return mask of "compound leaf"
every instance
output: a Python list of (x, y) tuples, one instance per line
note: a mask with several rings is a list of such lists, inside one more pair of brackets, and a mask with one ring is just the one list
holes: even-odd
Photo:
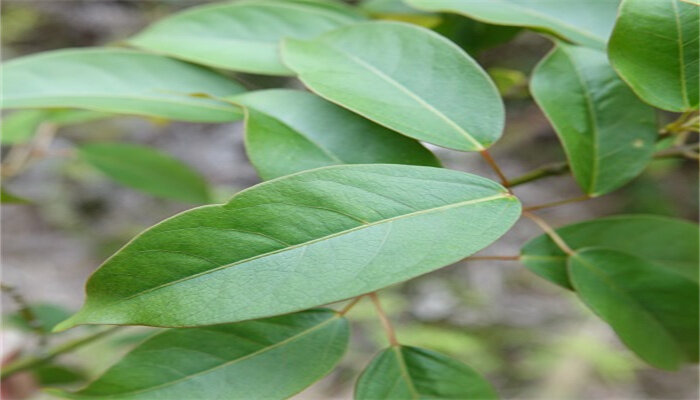
[(619, 187), (635, 177), (642, 171), (651, 159), (657, 134), (654, 109), (640, 101), (609, 65), (604, 53), (595, 50), (560, 43), (536, 68), (531, 83), (531, 91), (536, 101), (552, 123), (565, 149), (574, 177), (586, 193), (592, 196), (602, 195)]
[(439, 162), (433, 154), (416, 141), (383, 127), (307, 92), (284, 89), (274, 89), (254, 92), (235, 97), (232, 101), (245, 107), (246, 150), (251, 161), (263, 179), (270, 179), (308, 169), (339, 164), (388, 163), (439, 166)]
[(500, 137), (504, 123), (504, 107), (495, 85), (479, 65), (458, 46), (441, 36), (427, 29), (399, 22), (369, 22), (338, 29), (310, 41), (286, 39), (282, 47), (283, 60), (310, 89), (323, 97), (385, 126), (408, 136), (441, 146), (466, 151), (481, 151), (488, 147)]
[(176, 327), (222, 323), (287, 313), (352, 297), (421, 275), (459, 260), (490, 244), (508, 230), (520, 215), (520, 202), (501, 186), (485, 178), (452, 170), (418, 166), (372, 164), (333, 166), (307, 171), (265, 182), (237, 194), (227, 204), (199, 207), (166, 220), (138, 236), (105, 263), (87, 282), (87, 302), (80, 312), (60, 325), (60, 330), (82, 323), (139, 324)]

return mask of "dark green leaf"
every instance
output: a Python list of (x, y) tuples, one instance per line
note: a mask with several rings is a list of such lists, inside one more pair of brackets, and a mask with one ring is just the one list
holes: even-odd
[(134, 46), (174, 56), (186, 60), (215, 67), (245, 72), (276, 75), (289, 75), (293, 73), (280, 62), (278, 44), (283, 37), (310, 38), (338, 27), (365, 20), (350, 9), (345, 9), (340, 3), (321, 1), (258, 0), (210, 4), (190, 9), (158, 22), (129, 40)]
[(388, 348), (375, 357), (362, 374), (357, 383), (355, 391), (355, 399), (359, 400), (404, 399), (448, 399), (475, 400), (494, 399), (498, 397), (491, 385), (476, 372), (465, 364), (435, 352), (419, 348), (407, 346), (398, 346)]
[[(603, 247), (636, 255), (648, 261), (683, 275), (698, 282), (699, 247), (700, 237), (698, 226), (686, 221), (664, 217), (648, 215), (622, 215), (581, 222), (557, 229), (557, 232), (573, 250), (588, 247)], [(567, 257), (547, 235), (542, 235), (525, 244), (522, 250), (521, 261), (532, 271), (550, 281), (567, 288), (571, 288), (566, 269), (566, 261)]]
[(347, 346), (349, 331), (347, 321), (331, 310), (319, 309), (267, 319), (198, 328), (166, 330), (152, 337), (132, 351), (95, 381), (75, 393), (53, 392), (61, 396), (79, 399), (186, 399), (190, 400), (237, 399), (285, 399), (302, 390), (331, 371), (343, 355)]
[(689, 111), (696, 110), (700, 102), (700, 82), (699, 78), (700, 64), (700, 47), (697, 42), (700, 35), (700, 6), (677, 0), (623, 0), (608, 50), (611, 63), (620, 75), (643, 100), (659, 108), (671, 111)]
[(61, 325), (61, 329), (84, 323), (137, 324), (164, 326), (186, 326), (230, 322), (291, 312), (352, 297), (412, 278), (452, 263), (475, 252), (493, 242), (511, 227), (520, 215), (520, 202), (501, 186), (487, 179), (457, 171), (429, 167), (372, 164), (332, 166), (299, 173), (266, 182), (239, 193), (226, 204), (200, 207), (173, 217), (144, 232), (107, 261), (88, 281), (86, 306), (70, 320)]
[(531, 83), (532, 95), (552, 123), (565, 149), (574, 177), (585, 192), (592, 196), (602, 195), (619, 187), (635, 177), (642, 171), (651, 159), (657, 134), (654, 109), (640, 101), (623, 81), (619, 79), (608, 63), (604, 53), (595, 50), (560, 43), (536, 68)]
[(263, 179), (270, 179), (308, 169), (337, 164), (388, 163), (439, 166), (439, 162), (433, 154), (416, 141), (398, 134), (307, 92), (281, 89), (275, 89), (250, 93), (235, 97), (233, 101), (246, 107), (246, 150), (251, 161)]
[(615, 20), (619, 0), (598, 0), (581, 2), (577, 1), (547, 0), (499, 0), (477, 1), (453, 0), (405, 0), (407, 4), (422, 10), (458, 13), (483, 22), (493, 24), (525, 27), (553, 34), (579, 44), (603, 50)]
[(38, 108), (71, 107), (106, 112), (152, 116), (170, 119), (201, 122), (222, 122), (240, 119), (240, 110), (233, 105), (191, 94), (205, 93), (214, 96), (230, 96), (245, 91), (240, 85), (212, 71), (168, 58), (125, 49), (90, 48), (59, 50), (36, 54), (12, 60), (4, 64), (2, 70), (2, 86), (3, 108)]
[(503, 104), (493, 83), (481, 67), (462, 50), (451, 42), (427, 29), (397, 22), (370, 22), (339, 29), (309, 41), (286, 39), (282, 46), (283, 60), (310, 89), (322, 96), (378, 123), (411, 137), (445, 147), (468, 151), (480, 151), (488, 147), (500, 137), (504, 122)]
[(457, 44), (470, 54), (477, 55), (481, 52), (490, 48), (507, 42), (515, 37), (521, 30), (521, 28), (508, 26), (494, 25), (484, 23), (457, 15), (448, 14), (444, 17), (442, 23), (435, 27), (434, 30)]
[(44, 365), (32, 370), (38, 381), (41, 386), (50, 386), (74, 384), (80, 382), (85, 381), (86, 378), (84, 373), (76, 369), (61, 365), (53, 364)]
[(117, 143), (94, 143), (82, 146), (78, 150), (79, 157), (119, 183), (156, 196), (194, 203), (206, 203), (210, 202), (207, 183), (201, 175), (182, 162), (168, 155), (147, 147), (129, 144)]
[(581, 299), (604, 320), (609, 323), (627, 346), (648, 363), (662, 369), (677, 369), (682, 362), (696, 362), (698, 358), (698, 312), (698, 283), (682, 275), (630, 254), (604, 248), (588, 248), (579, 251), (570, 257), (568, 264), (572, 283)]

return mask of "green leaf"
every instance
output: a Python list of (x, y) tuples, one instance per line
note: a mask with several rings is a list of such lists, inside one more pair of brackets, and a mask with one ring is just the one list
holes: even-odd
[(355, 400), (405, 399), (452, 399), (473, 400), (494, 399), (498, 397), (491, 385), (469, 366), (441, 354), (429, 350), (407, 346), (398, 346), (388, 348), (375, 357), (359, 378), (355, 390)]
[(228, 203), (197, 208), (171, 218), (142, 233), (107, 261), (88, 281), (86, 304), (80, 312), (62, 325), (60, 330), (82, 323), (139, 324), (162, 326), (187, 326), (230, 322), (291, 312), (352, 297), (412, 278), (460, 260), (493, 242), (510, 228), (520, 215), (520, 202), (501, 186), (487, 179), (457, 171), (431, 167), (371, 164), (333, 166), (307, 171), (265, 182), (237, 194)]
[(619, 0), (603, 0), (579, 2), (575, 1), (547, 0), (499, 0), (477, 1), (453, 0), (405, 0), (409, 5), (422, 10), (457, 13), (483, 22), (492, 24), (524, 27), (533, 29), (558, 36), (578, 44), (603, 50), (615, 22)]
[(0, 188), (0, 203), (7, 204), (30, 204), (32, 201), (23, 197), (18, 196), (11, 193), (7, 191), (3, 188)]
[(602, 195), (619, 187), (635, 177), (642, 171), (651, 159), (657, 134), (654, 109), (640, 101), (623, 81), (619, 79), (608, 63), (604, 53), (588, 48), (572, 46), (560, 43), (535, 69), (531, 83), (531, 91), (535, 100), (552, 123), (563, 145), (574, 176), (584, 192), (592, 196)]
[(159, 333), (137, 347), (95, 381), (75, 393), (53, 392), (61, 396), (78, 399), (224, 399), (285, 399), (297, 393), (331, 371), (345, 352), (349, 336), (348, 322), (331, 310), (316, 309), (289, 315), (239, 323), (187, 329), (172, 329)]
[(625, 344), (645, 361), (656, 367), (666, 369), (677, 369), (682, 362), (698, 362), (698, 312), (698, 284), (682, 275), (630, 254), (602, 248), (588, 248), (579, 251), (570, 257), (568, 264), (572, 282), (582, 300), (603, 319), (610, 324)]
[(700, 53), (698, 42), (700, 35), (700, 6), (677, 0), (623, 0), (618, 18), (610, 40), (608, 51), (611, 63), (618, 73), (643, 100), (659, 108), (671, 111), (692, 111), (698, 108), (700, 101), (699, 59)]
[(77, 150), (80, 158), (96, 168), (112, 179), (122, 184), (159, 197), (194, 203), (206, 203), (210, 202), (207, 183), (203, 177), (185, 164), (171, 156), (147, 147), (129, 144), (117, 143), (95, 143), (82, 146)]
[[(52, 330), (57, 324), (71, 316), (72, 312), (60, 306), (52, 304), (37, 304), (29, 306), (32, 313), (36, 319), (37, 324), (36, 328), (43, 332), (51, 332)], [(17, 313), (9, 314), (7, 322), (25, 331), (31, 331), (35, 329), (34, 327), (30, 326), (20, 312), (15, 312)]]
[[(555, 230), (574, 251), (586, 247), (603, 247), (635, 255), (682, 275), (696, 282), (698, 281), (698, 273), (700, 232), (697, 225), (683, 220), (651, 215), (621, 215), (577, 223)], [(571, 288), (566, 268), (567, 255), (546, 235), (542, 235), (525, 244), (522, 249), (521, 260), (530, 270), (548, 280), (566, 288)]]
[(3, 108), (37, 108), (70, 107), (106, 112), (141, 115), (197, 122), (225, 122), (240, 119), (240, 110), (233, 105), (191, 94), (205, 93), (214, 96), (229, 96), (245, 91), (239, 84), (213, 71), (164, 57), (124, 49), (88, 48), (59, 50), (36, 54), (12, 60), (4, 64), (2, 70), (2, 86)]
[(284, 89), (275, 89), (248, 93), (230, 99), (246, 108), (246, 150), (251, 161), (263, 179), (270, 179), (308, 169), (339, 164), (388, 163), (439, 166), (439, 162), (433, 154), (416, 141), (396, 133), (307, 92)]
[(50, 123), (60, 127), (108, 118), (114, 114), (85, 110), (60, 109), (54, 110), (42, 109), (44, 110), (21, 110), (12, 113), (2, 119), (0, 143), (5, 144), (19, 144), (29, 142), (42, 123)]
[(276, 75), (292, 75), (291, 71), (280, 62), (278, 45), (282, 37), (311, 38), (330, 30), (364, 20), (350, 9), (346, 9), (339, 3), (320, 1), (257, 0), (210, 4), (190, 9), (158, 22), (129, 40), (132, 45), (197, 63), (215, 67), (253, 73)]
[(56, 364), (50, 364), (48, 365), (44, 365), (32, 370), (40, 385), (43, 386), (67, 385), (85, 381), (86, 378), (83, 372), (74, 368)]
[(457, 15), (448, 14), (443, 17), (442, 23), (434, 28), (435, 31), (457, 44), (470, 54), (477, 55), (483, 51), (507, 42), (514, 38), (517, 34), (521, 32), (521, 28), (506, 26), (487, 24)]
[(480, 66), (461, 49), (443, 37), (427, 29), (396, 22), (370, 22), (339, 29), (309, 41), (287, 39), (283, 42), (282, 51), (284, 62), (298, 74), (300, 79), (314, 92), (363, 116), (408, 136), (438, 145), (463, 151), (482, 151), (500, 137), (504, 122), (504, 108), (495, 86)]

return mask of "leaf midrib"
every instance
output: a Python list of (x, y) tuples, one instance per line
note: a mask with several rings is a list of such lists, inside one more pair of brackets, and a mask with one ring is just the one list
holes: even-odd
[(671, 0), (671, 5), (672, 3), (674, 17), (676, 30), (678, 36), (676, 41), (678, 49), (679, 55), (679, 73), (681, 92), (683, 103), (686, 108), (690, 108), (686, 84), (685, 69), (685, 59), (683, 45), (683, 37), (679, 14), (677, 5), (675, 0)]

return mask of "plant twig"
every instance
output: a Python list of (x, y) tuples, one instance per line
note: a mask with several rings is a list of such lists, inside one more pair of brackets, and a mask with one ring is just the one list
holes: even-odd
[(346, 306), (341, 309), (338, 313), (341, 316), (343, 316), (349, 311), (362, 299), (364, 295), (362, 295), (356, 297), (349, 302)]
[(464, 261), (469, 261), (490, 260), (514, 261), (518, 261), (520, 258), (519, 254), (515, 256), (471, 256), (464, 259)]
[(19, 307), (19, 311), (18, 312), (20, 316), (31, 330), (39, 336), (39, 346), (42, 347), (46, 345), (46, 332), (43, 331), (40, 321), (28, 302), (20, 292), (15, 287), (4, 283), (0, 283), (0, 290), (6, 292)]
[(386, 333), (389, 342), (392, 347), (400, 346), (396, 337), (394, 328), (383, 309), (380, 302), (376, 292), (369, 293), (369, 295), (374, 305), (382, 325)]
[(484, 159), (494, 171), (498, 176), (503, 186), (507, 188), (511, 186), (510, 182), (508, 180), (498, 165), (487, 150), (481, 150), (480, 153)]
[(561, 250), (569, 255), (575, 254), (574, 252), (550, 225), (546, 221), (539, 217), (525, 210), (522, 215), (530, 219), (538, 225), (554, 242)]
[(565, 162), (558, 162), (545, 165), (510, 180), (510, 187), (516, 186), (550, 176), (562, 175), (569, 171), (569, 165)]
[(586, 193), (585, 195), (579, 196), (572, 198), (551, 202), (532, 206), (524, 207), (523, 210), (526, 211), (533, 211), (557, 206), (567, 204), (579, 202), (588, 200), (594, 198)]

